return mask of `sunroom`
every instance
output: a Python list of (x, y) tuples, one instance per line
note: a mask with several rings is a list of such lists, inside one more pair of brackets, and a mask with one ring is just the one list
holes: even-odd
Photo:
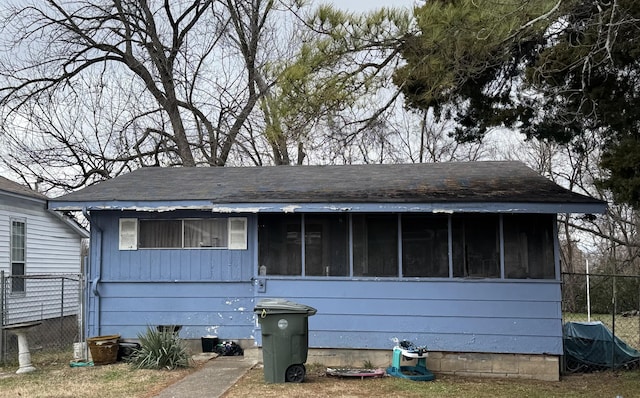
[(314, 277), (467, 278), (532, 279), (554, 279), (557, 275), (554, 255), (555, 241), (555, 214), (492, 214), (472, 213), (450, 214), (419, 214), (413, 213), (391, 214), (344, 214), (304, 213), (300, 214), (258, 214), (258, 273), (262, 276)]

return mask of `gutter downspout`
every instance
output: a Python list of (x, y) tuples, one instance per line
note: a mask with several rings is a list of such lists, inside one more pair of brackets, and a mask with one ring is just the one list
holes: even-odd
[[(96, 335), (100, 335), (101, 324), (100, 313), (101, 315), (100, 302), (100, 296), (98, 286), (101, 280), (102, 262), (103, 231), (96, 223), (92, 223), (89, 212), (85, 206), (82, 211), (82, 213), (89, 222), (92, 233), (95, 229), (95, 240), (96, 238), (95, 246), (96, 250), (95, 257), (96, 267), (92, 267), (91, 254), (91, 247), (95, 245), (90, 241), (89, 271), (95, 270), (95, 275), (91, 275), (90, 288), (87, 294), (87, 304), (89, 304), (89, 298), (92, 294), (95, 299), (94, 313), (95, 315), (95, 322), (94, 327), (97, 331)], [(89, 309), (89, 305), (87, 305), (86, 310), (88, 313)]]

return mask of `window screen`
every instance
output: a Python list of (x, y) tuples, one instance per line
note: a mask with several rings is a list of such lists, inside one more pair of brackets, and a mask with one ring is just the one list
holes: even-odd
[(353, 227), (353, 254), (354, 276), (372, 276), (383, 277), (398, 276), (398, 217), (395, 215), (355, 215), (352, 217)]
[(500, 278), (499, 235), (499, 215), (471, 215), (452, 215), (452, 233), (453, 277), (485, 277)]
[(443, 216), (402, 215), (402, 258), (403, 276), (412, 277), (449, 277), (448, 247), (448, 218)]
[(349, 271), (348, 263), (348, 217), (345, 215), (326, 214), (328, 215), (305, 215), (305, 274), (311, 276), (347, 276)]
[(504, 247), (505, 277), (520, 279), (528, 278), (543, 279), (555, 279), (555, 266), (553, 252), (554, 247), (553, 234), (553, 223), (556, 219), (551, 215), (528, 215), (505, 215), (503, 219)]

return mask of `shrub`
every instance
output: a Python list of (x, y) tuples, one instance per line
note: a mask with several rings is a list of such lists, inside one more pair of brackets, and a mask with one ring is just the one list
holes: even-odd
[(158, 330), (148, 327), (146, 333), (138, 335), (140, 343), (140, 347), (133, 350), (129, 360), (135, 367), (142, 369), (167, 369), (171, 370), (190, 366), (190, 359), (189, 354), (183, 341), (172, 331), (164, 329)]

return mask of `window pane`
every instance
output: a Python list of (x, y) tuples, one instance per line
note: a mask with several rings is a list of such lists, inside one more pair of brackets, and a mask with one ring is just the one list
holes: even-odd
[(348, 217), (345, 215), (339, 215), (329, 214), (327, 215), (305, 215), (305, 274), (312, 276), (348, 276)]
[(184, 247), (190, 248), (199, 247), (215, 247), (213, 248), (227, 247), (228, 234), (227, 229), (228, 221), (224, 218), (217, 218), (213, 219), (184, 220)]
[(526, 278), (549, 279), (555, 278), (555, 268), (553, 252), (554, 248), (553, 239), (553, 223), (555, 219), (552, 215), (506, 215), (503, 217), (505, 278)]
[(25, 292), (25, 279), (21, 277), (25, 275), (25, 268), (24, 263), (11, 263), (11, 274), (12, 278), (11, 281), (11, 285), (12, 293), (20, 293)]
[(453, 277), (487, 277), (496, 278), (500, 277), (499, 242), (498, 215), (460, 215), (452, 217)]
[(25, 249), (26, 245), (25, 238), (25, 223), (20, 221), (12, 221), (11, 228), (11, 260), (14, 261), (25, 262)]
[(268, 214), (259, 216), (258, 240), (259, 242), (259, 266), (266, 275), (301, 275), (301, 215)]
[(398, 218), (394, 215), (355, 215), (352, 217), (353, 223), (353, 238), (354, 276), (398, 276)]
[(11, 285), (12, 293), (21, 293), (25, 292), (25, 280), (21, 277), (25, 275), (25, 257), (26, 247), (25, 232), (26, 230), (24, 221), (11, 221), (11, 278)]
[(181, 220), (139, 220), (139, 230), (140, 248), (178, 248), (182, 246), (182, 224)]
[(449, 277), (448, 249), (448, 218), (443, 216), (402, 215), (402, 244), (403, 276), (412, 277)]

